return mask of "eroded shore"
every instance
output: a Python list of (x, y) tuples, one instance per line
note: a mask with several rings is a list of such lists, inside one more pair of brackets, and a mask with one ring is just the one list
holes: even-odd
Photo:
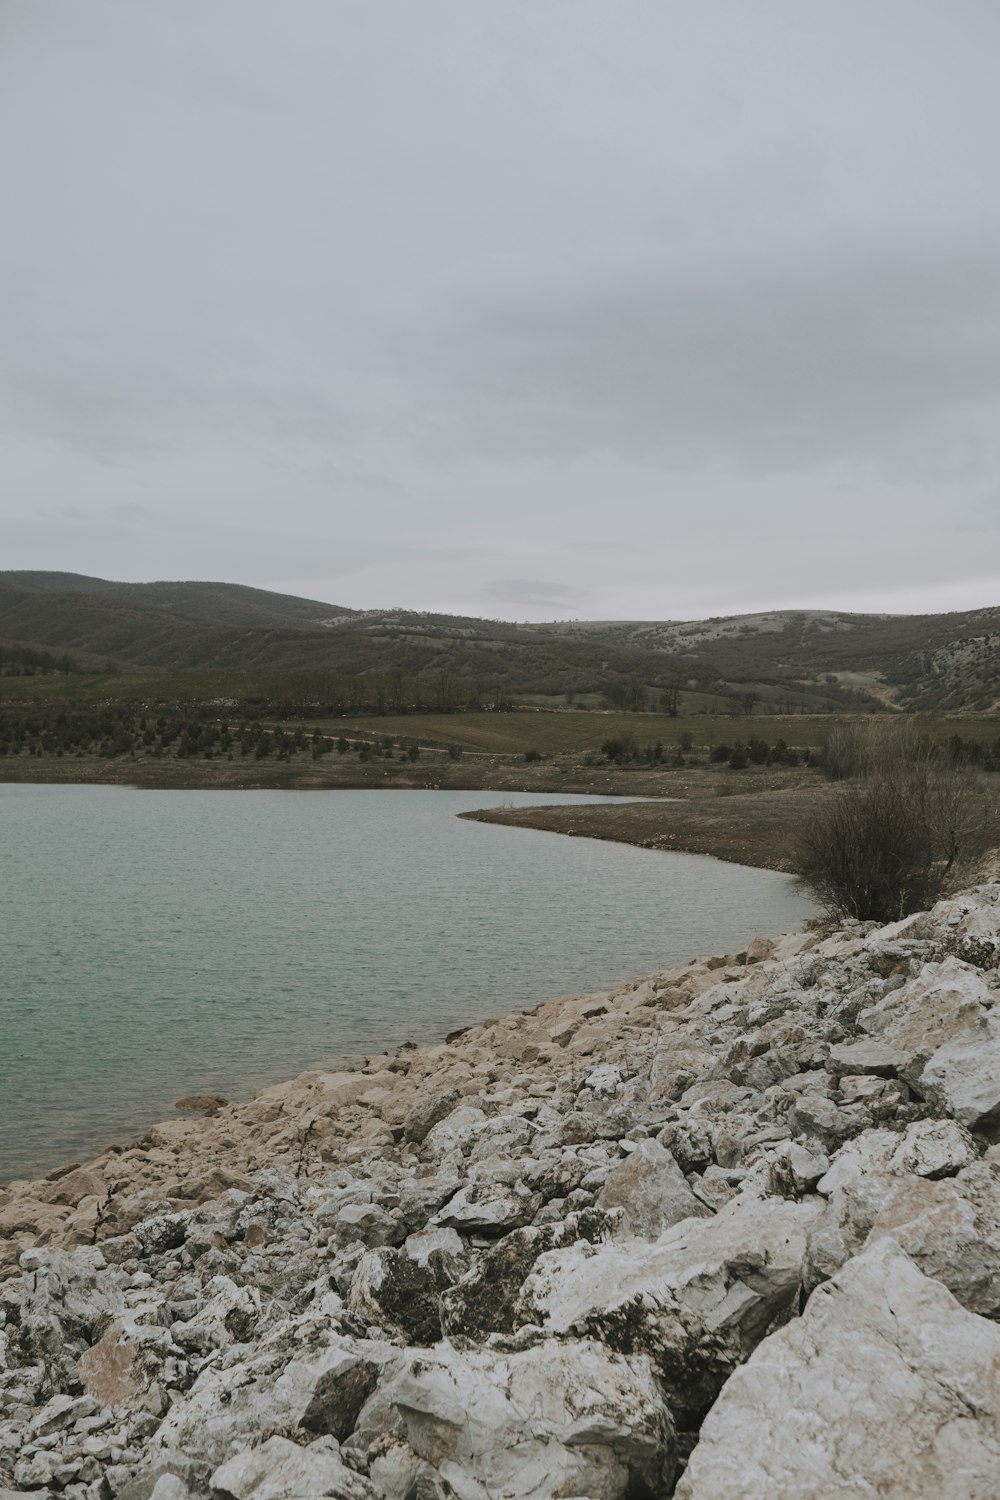
[(157, 1125), (134, 1145), (0, 1193), (0, 1486), (85, 1500), (314, 1496), (398, 1500), (682, 1497), (709, 1500), (875, 1490), (898, 1497), (994, 1493), (1000, 1465), (1000, 884), (989, 884), (895, 926), (796, 934), (590, 995), (555, 997), (528, 1014), (475, 1026), (437, 1047), (404, 1047), (352, 1073), (307, 1073), (243, 1103)]

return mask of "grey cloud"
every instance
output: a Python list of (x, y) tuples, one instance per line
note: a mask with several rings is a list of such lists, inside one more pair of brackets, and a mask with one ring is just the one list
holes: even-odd
[(973, 0), (844, 0), (826, 9), (791, 0), (721, 0), (710, 8), (674, 0), (634, 0), (626, 22), (605, 0), (421, 0), (342, 0), (179, 0), (160, 6), (127, 0), (7, 1), (0, 9), (0, 157), (6, 221), (0, 243), (0, 518), (7, 566), (58, 566), (123, 577), (225, 575), (263, 584), (327, 577), (333, 602), (474, 610), (485, 599), (521, 613), (728, 613), (738, 605), (853, 597), (981, 588), (982, 535), (995, 531), (1000, 455), (1000, 204), (991, 190), (1000, 108), (994, 77), (1000, 10)]
[(483, 592), (489, 600), (517, 607), (547, 608), (559, 611), (584, 609), (588, 592), (577, 587), (533, 579), (505, 579), (492, 581), (484, 585)]
[(726, 265), (711, 280), (657, 277), (646, 267), (623, 284), (595, 284), (581, 294), (474, 311), (456, 339), (452, 379), (457, 412), (451, 436), (474, 447), (572, 456), (600, 451), (647, 455), (680, 466), (726, 463), (781, 470), (887, 453), (906, 440), (925, 447), (929, 428), (942, 429), (960, 413), (986, 406), (992, 423), (1000, 394), (1000, 241), (995, 247), (892, 256), (873, 250), (805, 266), (770, 266), (761, 272)]

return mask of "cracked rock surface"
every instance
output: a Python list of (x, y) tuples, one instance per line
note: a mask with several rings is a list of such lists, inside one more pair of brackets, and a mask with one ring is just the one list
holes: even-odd
[(0, 1190), (0, 1500), (29, 1493), (79, 1500), (556, 1500), (744, 1500), (877, 1495), (893, 1500), (990, 1500), (1000, 1488), (1000, 885), (988, 883), (887, 928), (861, 924), (753, 942), (743, 954), (705, 959), (598, 994), (561, 998), (430, 1046), (406, 1045), (354, 1072), (306, 1074), (199, 1117), (158, 1124), (135, 1144)]

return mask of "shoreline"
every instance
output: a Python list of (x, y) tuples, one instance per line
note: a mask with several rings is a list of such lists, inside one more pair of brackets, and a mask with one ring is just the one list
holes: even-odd
[[(74, 1113), (67, 1095), (55, 1105), (56, 1119), (44, 1123), (36, 1109), (37, 1126), (36, 1145), (50, 1134), (63, 1136), (53, 1149), (32, 1152), (33, 1160), (9, 1156), (0, 1183), (0, 1190), (11, 1182), (45, 1179), (50, 1173), (61, 1173), (71, 1158), (75, 1162), (141, 1137), (152, 1122), (170, 1115), (170, 1102), (181, 1094), (200, 1089), (218, 1089), (234, 1100), (246, 1102), (257, 1089), (274, 1085), (304, 1069), (355, 1071), (364, 1061), (365, 1055), (387, 1045), (397, 1045), (421, 1031), (416, 1020), (406, 1023), (410, 1030), (397, 1027), (370, 1029), (368, 1037), (346, 1037), (347, 1045), (332, 1047), (330, 1037), (323, 1037), (318, 1055), (316, 1047), (297, 1047), (288, 1061), (244, 1068), (236, 1075), (223, 1064), (199, 1073), (197, 1056), (182, 1067), (169, 1070), (173, 1080), (170, 1093), (158, 1086), (152, 1103), (129, 1095), (126, 1109), (119, 1109), (94, 1130), (74, 1129), (77, 1120), (88, 1120), (82, 1106)], [(686, 925), (672, 945), (657, 940), (644, 951), (630, 942), (610, 963), (600, 965), (598, 972), (567, 955), (567, 964), (549, 965), (543, 979), (536, 983), (505, 984), (503, 971), (498, 973), (494, 999), (487, 1001), (490, 1015), (520, 1015), (542, 1003), (560, 983), (590, 988), (621, 982), (635, 970), (666, 962), (674, 963), (697, 951), (722, 943), (734, 948), (757, 933), (772, 933), (806, 916), (805, 903), (795, 900), (795, 912), (765, 910), (745, 915), (745, 921), (702, 925), (696, 941), (685, 938)], [(487, 1009), (476, 1003), (446, 1009), (445, 1023), (424, 1029), (422, 1039), (437, 1045), (451, 1028), (476, 1025)], [(553, 811), (589, 815), (595, 808), (578, 803), (571, 807), (561, 806)], [(467, 808), (478, 800), (478, 792), (445, 799)], [(460, 817), (478, 817), (483, 810), (473, 807), (469, 813), (456, 813)], [(506, 794), (479, 789), (484, 797), (500, 798)], [(649, 891), (648, 878), (641, 870), (636, 878)], [(405, 817), (405, 803), (398, 803), (398, 815)], [(59, 1112), (66, 1113), (66, 1128), (62, 1128)], [(282, 814), (275, 809), (273, 816), (283, 822)], [(643, 803), (623, 803), (627, 806), (648, 806)], [(99, 1122), (109, 1112), (98, 1113)], [(531, 792), (519, 794), (530, 800)], [(537, 814), (540, 808), (525, 810)]]
[(446, 760), (387, 768), (377, 764), (362, 771), (333, 764), (320, 769), (291, 764), (262, 773), (259, 767), (238, 764), (192, 771), (188, 763), (120, 765), (114, 761), (63, 765), (48, 760), (38, 768), (30, 762), (0, 765), (0, 784), (125, 786), (140, 790), (442, 790), (587, 795), (615, 801), (590, 808), (490, 809), (463, 814), (464, 818), (628, 843), (639, 847), (712, 856), (730, 862), (788, 873), (793, 869), (789, 851), (802, 817), (830, 793), (830, 786), (811, 771), (745, 770), (738, 782), (702, 767), (620, 771), (608, 767), (558, 763), (534, 765), (498, 760), (469, 767)]
[[(788, 1500), (877, 1473), (914, 1475), (912, 1493), (944, 1493), (952, 1470), (932, 1436), (961, 1416), (973, 1480), (986, 1486), (1000, 1463), (1000, 1069), (1000, 882), (961, 893), (902, 923), (789, 934), (587, 995), (564, 995), (425, 1047), (405, 1044), (354, 1071), (306, 1072), (253, 1097), (154, 1125), (137, 1143), (0, 1190), (0, 1355), (0, 1486), (61, 1491), (71, 1500), (207, 1500), (211, 1490), (250, 1497), (259, 1483), (359, 1500), (402, 1500), (416, 1492), (467, 1495), (677, 1496), (679, 1500)], [(977, 1396), (954, 1412), (940, 1393), (958, 1379)], [(880, 1372), (903, 1357), (909, 1374), (903, 1395)], [(547, 1416), (540, 1428), (517, 1394), (531, 1388)], [(851, 1474), (842, 1474), (844, 1423), (852, 1425)], [(861, 1378), (865, 1393), (848, 1404), (839, 1393)], [(870, 1357), (856, 1368), (859, 1330)]]

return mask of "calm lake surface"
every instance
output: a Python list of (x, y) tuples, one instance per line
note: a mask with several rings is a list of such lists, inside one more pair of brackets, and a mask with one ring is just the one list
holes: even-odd
[(315, 792), (136, 791), (109, 787), (3, 785), (0, 789), (3, 894), (0, 939), (0, 1181), (92, 1156), (113, 1141), (128, 1141), (171, 1112), (174, 1100), (191, 1091), (214, 1090), (234, 1099), (307, 1068), (335, 1065), (403, 1042), (439, 1040), (451, 1029), (567, 992), (587, 992), (707, 953), (733, 951), (754, 935), (795, 929), (812, 908), (788, 877), (693, 856), (460, 821), (457, 811), (496, 805), (586, 802), (584, 797), (400, 790)]

